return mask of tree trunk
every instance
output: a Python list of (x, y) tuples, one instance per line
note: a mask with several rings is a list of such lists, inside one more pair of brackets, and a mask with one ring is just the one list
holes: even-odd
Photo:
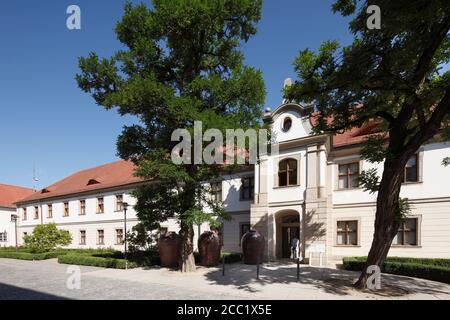
[(355, 287), (360, 289), (367, 288), (367, 281), (368, 277), (367, 270), (368, 266), (373, 265), (378, 265), (381, 270), (389, 250), (393, 239), (397, 233), (400, 224), (400, 220), (398, 215), (399, 203), (399, 197), (402, 180), (403, 169), (406, 161), (398, 160), (385, 160), (384, 169), (378, 192), (377, 201), (374, 236), (371, 248), (368, 255), (367, 262), (358, 280), (355, 284)]
[(194, 248), (193, 241), (194, 232), (193, 227), (182, 222), (181, 221), (180, 239), (181, 237), (180, 254), (180, 260), (179, 264), (181, 272), (194, 272), (196, 269), (195, 263), (195, 259), (193, 253)]

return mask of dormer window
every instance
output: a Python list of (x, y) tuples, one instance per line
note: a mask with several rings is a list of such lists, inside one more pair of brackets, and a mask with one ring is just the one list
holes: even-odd
[(95, 179), (90, 179), (87, 184), (89, 186), (90, 185), (99, 184), (100, 182)]
[(50, 191), (49, 190), (44, 188), (44, 189), (41, 190), (41, 194), (49, 193)]
[(283, 132), (287, 132), (291, 129), (292, 125), (292, 119), (289, 117), (288, 117), (284, 119), (282, 126), (282, 130)]

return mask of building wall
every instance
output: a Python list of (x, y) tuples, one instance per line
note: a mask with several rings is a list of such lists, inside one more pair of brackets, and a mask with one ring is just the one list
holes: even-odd
[[(418, 246), (392, 246), (389, 252), (389, 256), (410, 257), (439, 258), (450, 258), (450, 197), (430, 200), (418, 200), (412, 201), (412, 207), (411, 218), (418, 218)], [(340, 258), (344, 256), (366, 256), (369, 252), (373, 237), (375, 213), (376, 208), (374, 203), (370, 204), (358, 205), (350, 207), (344, 207), (338, 206), (333, 209), (332, 238), (332, 248), (331, 255), (335, 258)], [(336, 245), (336, 236), (337, 220), (358, 220), (358, 236), (359, 240), (357, 246), (347, 247)]]
[(7, 240), (5, 241), (0, 241), (0, 247), (5, 247), (14, 246), (15, 244), (15, 225), (11, 220), (11, 215), (15, 213), (15, 209), (5, 208), (0, 207), (0, 233), (5, 233), (6, 231), (6, 236)]
[[(46, 200), (21, 206), (16, 210), (20, 218), (18, 232), (19, 244), (23, 244), (23, 235), (31, 234), (35, 226), (41, 224), (56, 223), (58, 228), (69, 231), (72, 236), (72, 243), (67, 247), (72, 248), (111, 248), (123, 251), (124, 246), (116, 242), (116, 229), (124, 229), (124, 211), (116, 211), (116, 195), (123, 195), (123, 201), (130, 205), (127, 211), (127, 231), (139, 222), (133, 207), (137, 200), (131, 195), (132, 188), (105, 191), (87, 195), (77, 195), (55, 200)], [(224, 221), (224, 250), (232, 252), (240, 251), (240, 237), (239, 232), (241, 223), (250, 223), (250, 217), (249, 213), (251, 200), (244, 200), (240, 199), (241, 177), (251, 176), (253, 172), (244, 172), (225, 176), (222, 182), (222, 197), (226, 211), (230, 213), (231, 221)], [(211, 229), (205, 222), (200, 226), (194, 226), (194, 245), (196, 250), (199, 233), (200, 234)], [(179, 232), (179, 225), (175, 219), (170, 220), (160, 224), (169, 231)], [(97, 213), (98, 198), (103, 198), (104, 204), (104, 213)], [(80, 200), (86, 200), (86, 211), (85, 215), (80, 215)], [(104, 245), (98, 244), (98, 230), (104, 230)], [(86, 245), (80, 244), (80, 230), (86, 231)], [(64, 216), (64, 202), (69, 203), (69, 216)], [(52, 204), (52, 217), (48, 216), (48, 204)], [(35, 207), (38, 207), (38, 216), (35, 220)], [(23, 209), (27, 209), (27, 218), (25, 221)]]

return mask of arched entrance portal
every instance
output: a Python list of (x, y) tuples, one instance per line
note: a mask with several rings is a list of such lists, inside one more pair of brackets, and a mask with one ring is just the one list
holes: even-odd
[(282, 259), (291, 257), (291, 240), (295, 237), (300, 240), (300, 214), (296, 211), (290, 210), (277, 213), (276, 218), (276, 232), (277, 236), (276, 243), (276, 257)]

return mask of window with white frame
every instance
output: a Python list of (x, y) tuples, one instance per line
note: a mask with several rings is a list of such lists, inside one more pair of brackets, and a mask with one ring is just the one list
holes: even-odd
[(97, 230), (97, 244), (99, 245), (103, 245), (105, 244), (104, 239), (104, 230), (100, 229), (102, 230)]
[(104, 199), (103, 197), (99, 197), (98, 199), (97, 197), (97, 213), (104, 213)]
[(86, 245), (86, 230), (80, 230), (80, 243), (78, 244), (82, 245)]
[(0, 242), (7, 242), (7, 232), (5, 231), (2, 233), (0, 233)]
[(352, 221), (338, 221), (337, 224), (337, 245), (345, 245), (349, 246), (354, 245), (358, 245), (358, 221), (354, 220), (350, 220)]
[(79, 204), (80, 206), (79, 216), (80, 215), (85, 215), (86, 213), (86, 200), (82, 199), (84, 200), (80, 200)]
[(119, 194), (121, 195), (117, 195), (115, 196), (116, 198), (116, 211), (118, 212), (123, 211), (123, 195)]
[(418, 218), (409, 218), (403, 220), (400, 225), (398, 232), (394, 239), (392, 243), (395, 246), (416, 246), (418, 243)]

